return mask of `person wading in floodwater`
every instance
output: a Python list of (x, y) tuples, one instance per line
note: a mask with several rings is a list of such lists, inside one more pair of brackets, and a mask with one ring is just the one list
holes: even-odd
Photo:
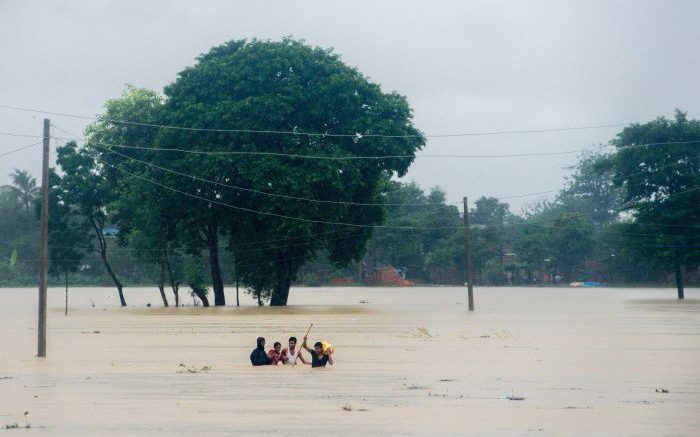
[[(282, 360), (283, 364), (288, 365), (294, 365), (299, 351), (296, 349), (297, 339), (296, 337), (290, 337), (288, 341), (288, 348), (284, 348), (282, 351)], [(309, 364), (300, 353), (298, 359), (304, 364)]]
[(323, 344), (320, 342), (316, 342), (314, 345), (314, 349), (309, 348), (307, 345), (307, 337), (305, 336), (303, 340), (302, 347), (306, 350), (311, 354), (311, 364), (312, 368), (319, 367), (324, 367), (328, 364), (333, 365), (334, 361), (332, 355), (332, 351), (330, 348), (324, 352), (323, 348)]
[(257, 347), (251, 352), (250, 359), (253, 366), (267, 365), (271, 364), (271, 360), (265, 350), (265, 337), (257, 337)]

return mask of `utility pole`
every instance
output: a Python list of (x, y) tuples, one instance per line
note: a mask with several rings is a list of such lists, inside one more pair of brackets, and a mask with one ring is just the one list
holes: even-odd
[(46, 357), (46, 326), (47, 304), (48, 268), (48, 194), (49, 158), (50, 132), (50, 119), (44, 119), (43, 132), (43, 153), (42, 176), (41, 226), (40, 233), (40, 262), (39, 283), (38, 316), (38, 350), (37, 357)]
[(463, 197), (464, 207), (464, 224), (466, 244), (467, 280), (468, 292), (468, 307), (469, 311), (474, 311), (473, 286), (472, 257), (471, 236), (468, 205), (468, 201), (467, 197)]

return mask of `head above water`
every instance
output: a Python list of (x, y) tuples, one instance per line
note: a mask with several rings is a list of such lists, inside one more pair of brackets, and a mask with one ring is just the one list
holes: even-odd
[(318, 354), (322, 353), (323, 347), (322, 343), (320, 342), (316, 342), (314, 345), (314, 349), (317, 354)]
[(257, 347), (260, 348), (264, 348), (265, 346), (265, 338), (263, 337), (258, 337), (257, 340)]
[(292, 337), (289, 338), (288, 343), (289, 341), (289, 346), (291, 349), (295, 348), (297, 342), (297, 338), (292, 336)]
[(281, 350), (281, 343), (279, 342), (275, 342), (273, 345), (274, 350), (278, 352)]

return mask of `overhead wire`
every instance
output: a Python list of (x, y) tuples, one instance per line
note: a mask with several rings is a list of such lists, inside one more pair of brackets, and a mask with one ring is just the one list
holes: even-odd
[[(103, 143), (90, 143), (95, 146), (109, 153), (113, 153), (133, 161), (164, 171), (204, 182), (248, 192), (282, 198), (319, 203), (340, 204), (360, 206), (439, 206), (462, 204), (462, 202), (424, 203), (365, 203), (341, 201), (324, 200), (285, 195), (247, 188), (226, 184), (217, 181), (213, 181), (193, 175), (180, 172), (170, 169), (117, 152), (101, 145)], [(497, 200), (502, 200), (528, 197), (556, 192), (558, 189), (523, 194), (498, 197)], [(75, 135), (57, 126), (51, 125), (58, 130), (70, 135), (75, 136)]]
[(0, 104), (0, 108), (18, 111), (46, 114), (69, 118), (98, 121), (109, 123), (150, 127), (163, 129), (221, 133), (270, 134), (325, 137), (368, 138), (441, 138), (500, 135), (523, 134), (543, 133), (599, 129), (617, 127), (628, 125), (630, 123), (619, 123), (595, 125), (574, 126), (558, 128), (489, 131), (483, 132), (470, 132), (439, 134), (417, 134), (399, 135), (362, 133), (358, 132), (350, 133), (308, 132), (294, 130), (266, 130), (244, 129), (204, 128), (136, 122), (134, 121), (113, 119), (102, 117), (77, 115), (51, 111)]
[[(115, 120), (101, 119), (102, 121), (162, 128), (215, 132), (256, 133), (267, 133), (314, 136), (327, 136), (360, 138), (365, 137), (399, 138), (418, 137), (422, 135), (407, 135), (337, 134), (290, 131), (273, 131), (237, 129), (207, 129), (189, 128), (176, 126), (156, 125)], [(286, 219), (333, 225), (351, 226), (367, 228), (388, 229), (461, 229), (461, 226), (449, 227), (428, 227), (361, 225), (349, 223), (318, 221), (286, 216), (243, 208), (189, 194), (141, 177), (107, 163), (110, 167), (155, 184), (167, 189), (212, 203), (218, 203), (222, 205), (258, 214), (271, 215)], [(506, 131), (436, 135), (425, 135), (425, 137), (449, 137), (491, 135), (545, 132), (553, 132), (569, 130), (591, 129), (624, 125), (616, 125), (586, 126), (566, 128), (538, 130)], [(563, 152), (547, 152), (497, 155), (419, 155), (415, 157), (478, 158), (502, 158), (532, 156), (561, 155), (586, 151), (586, 148)], [(272, 152), (237, 152), (233, 151), (226, 154), (241, 154), (275, 156), (283, 156), (292, 158), (315, 159), (330, 159), (330, 157), (278, 153)], [(374, 159), (413, 158), (413, 155), (388, 155), (386, 156), (336, 157), (340, 160), (347, 159)], [(643, 147), (653, 145), (698, 143), (699, 141), (685, 141), (681, 142), (664, 142), (635, 145), (622, 147)], [(320, 203), (344, 203), (362, 205), (358, 203), (326, 201), (314, 199), (295, 198), (294, 196), (284, 196), (298, 200), (316, 201)], [(560, 190), (550, 190), (537, 193), (515, 196), (506, 196), (498, 199), (504, 199), (551, 193)], [(40, 144), (41, 140), (28, 146), (0, 155), (4, 156)], [(5, 135), (23, 137), (31, 137), (30, 135), (16, 134), (0, 132), (0, 135)], [(154, 149), (149, 150), (187, 152), (193, 152), (180, 149)], [(135, 148), (123, 145), (110, 145), (114, 147)], [(141, 164), (154, 165), (141, 160)], [(66, 114), (52, 113), (56, 115), (71, 116)], [(685, 191), (692, 191), (700, 188), (696, 187)], [(140, 161), (125, 155), (121, 155), (133, 160)], [(259, 192), (260, 193), (275, 196), (271, 193)], [(202, 181), (211, 182), (201, 178), (197, 178)], [(365, 204), (369, 205), (387, 205), (385, 204)], [(98, 120), (97, 116), (89, 119)], [(158, 167), (162, 170), (168, 171), (168, 169)], [(338, 240), (348, 239), (353, 237), (347, 237)], [(0, 107), (9, 108), (1, 104)]]
[[(170, 173), (195, 180), (242, 191), (265, 195), (269, 196), (316, 203), (322, 203), (348, 205), (357, 206), (444, 206), (450, 204), (460, 204), (463, 202), (425, 203), (367, 203), (314, 199), (296, 196), (285, 195), (232, 185), (221, 182), (211, 180), (194, 175), (180, 172), (129, 156), (95, 144), (94, 146), (108, 153), (112, 153), (138, 163)], [(560, 189), (555, 189), (524, 194), (496, 197), (497, 200), (504, 200), (516, 198), (521, 198), (554, 193), (562, 190)], [(620, 179), (643, 173), (645, 171), (641, 171), (626, 175), (616, 175), (614, 179)], [(659, 169), (682, 164), (684, 163), (673, 163), (658, 167)], [(469, 202), (473, 204), (476, 202)]]
[(36, 146), (40, 144), (42, 144), (43, 140), (41, 141), (35, 142), (31, 144), (3, 153), (0, 154), (0, 157), (2, 157), (10, 155), (30, 148)]
[(141, 180), (184, 195), (190, 197), (229, 208), (255, 214), (269, 216), (296, 221), (311, 223), (362, 228), (379, 228), (402, 229), (451, 229), (456, 227), (432, 227), (396, 226), (362, 224), (309, 219), (262, 211), (255, 210), (250, 208), (232, 205), (213, 199), (209, 199), (179, 190), (158, 182), (130, 172), (108, 162), (101, 158), (97, 157), (97, 159), (106, 165), (119, 171)]
[[(287, 219), (306, 221), (317, 223), (340, 225), (346, 226), (367, 227), (389, 229), (456, 229), (462, 227), (431, 227), (397, 226), (367, 225), (361, 225), (349, 223), (336, 222), (316, 221), (295, 217), (285, 216), (277, 214), (251, 210), (246, 208), (238, 207), (231, 205), (226, 205), (226, 206), (235, 208), (254, 213), (260, 213), (266, 215), (272, 215)], [(189, 193), (179, 191), (158, 183), (154, 181), (146, 179), (119, 168), (116, 169), (128, 173), (135, 177), (143, 179), (161, 186), (164, 188), (180, 192), (180, 193), (191, 197), (195, 197), (208, 202), (219, 203), (224, 204), (214, 200), (192, 195)], [(678, 144), (679, 142), (666, 142)], [(31, 145), (31, 146), (41, 143), (39, 142)], [(108, 163), (107, 164), (114, 168), (114, 166)], [(649, 143), (652, 144), (660, 144), (658, 143)], [(512, 198), (516, 196), (508, 196)], [(636, 145), (639, 146), (645, 146), (643, 145)]]

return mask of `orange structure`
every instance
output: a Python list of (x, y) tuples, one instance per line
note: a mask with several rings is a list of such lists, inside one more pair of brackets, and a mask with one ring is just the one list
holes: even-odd
[(401, 276), (394, 267), (383, 267), (374, 272), (371, 277), (371, 282), (378, 284), (388, 285), (403, 286), (413, 286), (416, 284), (414, 282), (406, 279)]

